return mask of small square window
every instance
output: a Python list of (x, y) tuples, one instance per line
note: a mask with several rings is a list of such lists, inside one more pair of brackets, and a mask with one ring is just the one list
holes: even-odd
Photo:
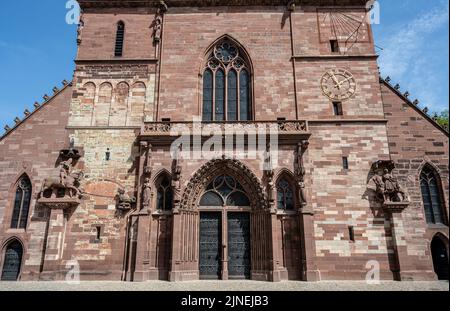
[(334, 53), (339, 53), (339, 45), (338, 40), (330, 40), (330, 44), (331, 52)]
[(171, 122), (171, 118), (162, 118), (162, 122)]
[(342, 158), (343, 164), (343, 168), (344, 170), (348, 170), (349, 168), (349, 164), (348, 157), (344, 157)]
[(343, 115), (343, 111), (342, 102), (341, 102), (336, 101), (332, 103), (333, 105), (333, 111), (335, 116), (341, 116)]

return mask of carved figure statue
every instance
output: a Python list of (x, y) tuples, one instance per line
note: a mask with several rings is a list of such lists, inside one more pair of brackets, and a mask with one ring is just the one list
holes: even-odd
[(405, 192), (399, 184), (397, 180), (391, 173), (388, 169), (384, 169), (383, 173), (384, 191), (384, 198), (385, 202), (403, 202), (407, 201), (407, 196)]
[(149, 209), (151, 206), (151, 182), (150, 178), (145, 178), (145, 180), (143, 186), (143, 208)]
[(40, 197), (42, 197), (44, 193), (48, 190), (52, 190), (52, 198), (56, 197), (58, 190), (65, 189), (65, 197), (67, 194), (70, 198), (79, 197), (83, 191), (80, 187), (80, 182), (84, 175), (83, 172), (75, 172), (69, 173), (69, 171), (61, 168), (60, 171), (60, 176), (58, 179), (54, 178), (45, 178), (40, 193)]
[(395, 167), (391, 161), (385, 163), (380, 161), (380, 162), (376, 167), (376, 173), (371, 179), (369, 183), (368, 188), (374, 190), (377, 195), (379, 199), (385, 203), (398, 202), (405, 202), (409, 201), (408, 195), (407, 195), (405, 190), (401, 186), (396, 178), (393, 176), (392, 171)]
[(153, 24), (153, 33), (154, 43), (159, 43), (161, 39), (162, 29), (162, 17), (163, 16), (159, 15), (155, 18), (155, 20)]
[(132, 208), (132, 204), (136, 202), (136, 198), (132, 197), (131, 197), (126, 193), (125, 189), (120, 189), (119, 188), (117, 197), (118, 201), (117, 208), (120, 210), (129, 210)]
[(306, 206), (307, 205), (307, 201), (305, 191), (305, 183), (304, 181), (300, 181), (299, 183), (298, 181), (298, 185), (299, 197), (300, 203), (302, 206)]

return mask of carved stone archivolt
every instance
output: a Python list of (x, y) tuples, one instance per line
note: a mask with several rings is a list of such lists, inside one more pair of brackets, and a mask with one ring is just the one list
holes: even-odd
[(238, 160), (222, 158), (223, 159), (215, 159), (210, 161), (201, 167), (195, 174), (189, 182), (182, 196), (181, 200), (180, 209), (193, 210), (197, 208), (198, 202), (201, 196), (210, 182), (219, 175), (228, 174), (238, 180), (248, 195), (253, 209), (264, 209), (268, 208), (267, 200), (264, 194), (264, 189), (260, 181), (252, 171), (248, 167)]

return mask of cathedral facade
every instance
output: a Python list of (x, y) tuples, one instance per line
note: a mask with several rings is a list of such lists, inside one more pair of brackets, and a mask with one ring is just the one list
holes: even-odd
[(366, 0), (295, 0), (241, 0), (231, 1), (169, 0), (163, 1), (79, 0), (82, 11), (77, 39), (78, 49), (73, 80), (57, 87), (20, 120), (0, 137), (0, 263), (1, 280), (66, 280), (76, 274), (82, 280), (144, 281), (150, 280), (249, 279), (267, 281), (365, 280), (370, 273), (384, 280), (423, 280), (448, 279), (448, 159), (448, 130), (441, 127), (396, 85), (380, 77)]

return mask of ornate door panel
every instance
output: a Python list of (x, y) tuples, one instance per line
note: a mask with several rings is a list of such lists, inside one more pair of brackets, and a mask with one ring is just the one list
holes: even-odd
[(221, 226), (222, 218), (222, 214), (213, 212), (200, 213), (200, 260), (199, 267), (201, 279), (220, 279), (222, 269), (221, 265), (222, 241), (222, 230)]
[(18, 242), (12, 242), (7, 248), (5, 254), (4, 262), (2, 272), (1, 281), (15, 281), (18, 279), (20, 271), (23, 251), (21, 244)]
[(249, 279), (250, 277), (251, 264), (250, 241), (250, 215), (247, 213), (228, 213), (228, 266), (229, 278), (234, 279)]

